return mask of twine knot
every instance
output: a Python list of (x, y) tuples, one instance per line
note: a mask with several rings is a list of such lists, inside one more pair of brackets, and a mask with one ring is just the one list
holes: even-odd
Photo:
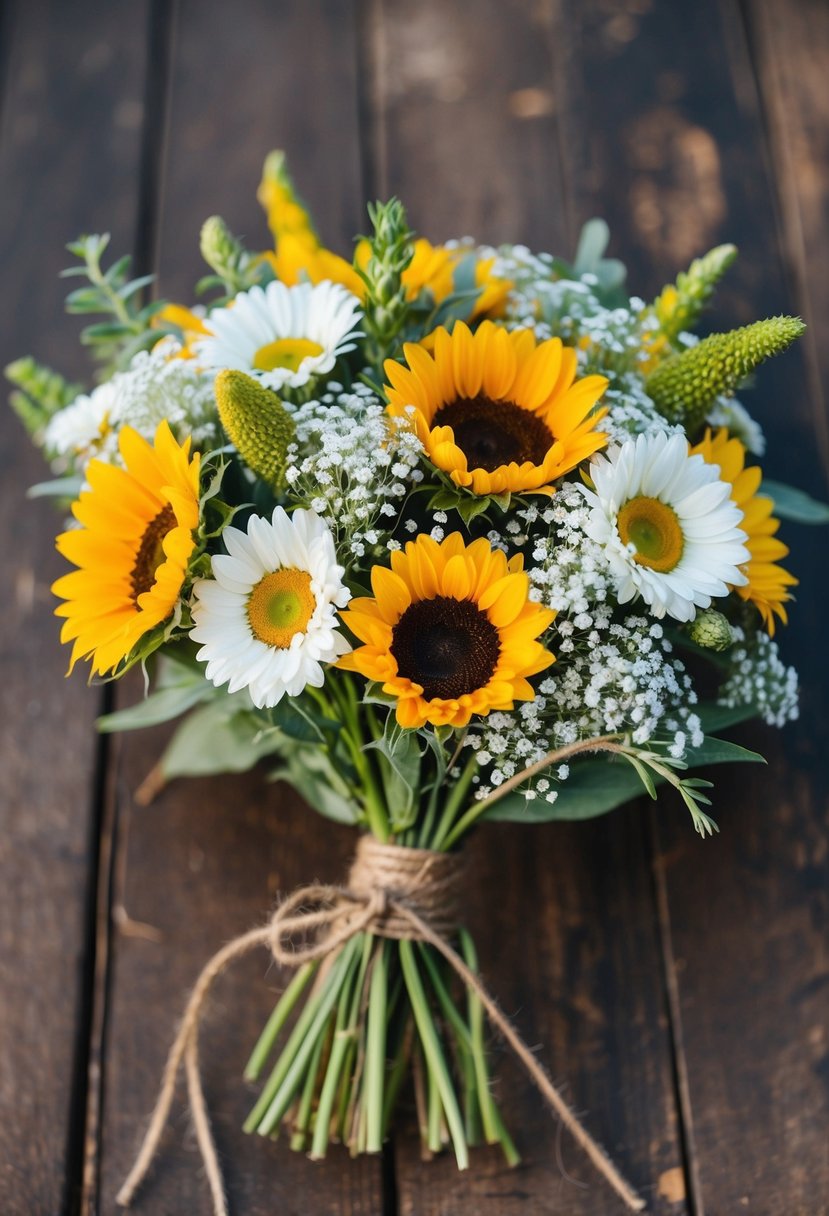
[(545, 1099), (594, 1164), (631, 1211), (642, 1211), (645, 1206), (598, 1143), (590, 1136), (523, 1039), (517, 1033), (480, 980), (450, 943), (459, 925), (460, 887), (463, 865), (460, 855), (383, 844), (369, 835), (361, 836), (346, 886), (314, 884), (297, 889), (278, 906), (268, 924), (236, 938), (217, 952), (204, 968), (192, 992), (181, 1025), (166, 1062), (159, 1096), (137, 1159), (116, 1199), (121, 1206), (128, 1206), (153, 1161), (168, 1118), (182, 1061), (185, 1067), (190, 1107), (213, 1199), (215, 1216), (229, 1216), (223, 1180), (209, 1123), (198, 1063), (198, 1038), (203, 1006), (215, 979), (233, 961), (257, 946), (267, 945), (278, 965), (293, 967), (330, 957), (357, 934), (367, 932), (379, 937), (427, 943), (442, 955), (469, 991), (480, 1001), (491, 1023), (506, 1040)]

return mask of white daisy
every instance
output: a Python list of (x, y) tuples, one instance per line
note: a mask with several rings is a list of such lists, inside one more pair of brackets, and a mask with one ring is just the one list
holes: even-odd
[(44, 432), (44, 446), (49, 455), (59, 458), (57, 462), (81, 470), (92, 457), (110, 459), (117, 450), (117, 432), (113, 422), (118, 393), (110, 380), (99, 386), (89, 394), (81, 394), (70, 404), (53, 415)]
[(320, 688), (324, 682), (323, 664), (332, 662), (351, 649), (337, 629), (336, 609), (346, 606), (351, 594), (342, 582), (344, 569), (337, 564), (332, 534), (315, 512), (299, 509), (290, 517), (278, 506), (271, 520), (253, 516), (245, 532), (229, 526), (222, 534), (228, 553), (212, 557), (213, 579), (198, 579), (193, 588), (192, 616), (195, 623), (190, 636), (201, 645), (197, 658), (207, 663), (206, 675), (217, 687), (227, 684), (230, 694), (247, 687), (257, 708), (274, 707), (285, 694), (294, 698), (309, 684)]
[(589, 536), (602, 545), (616, 584), (619, 604), (641, 596), (656, 617), (669, 615), (682, 622), (695, 618), (697, 608), (707, 608), (714, 597), (726, 596), (731, 586), (742, 585), (748, 580), (739, 567), (750, 558), (740, 526), (743, 514), (730, 498), (730, 487), (718, 478), (719, 468), (689, 454), (685, 436), (660, 434), (641, 435), (593, 461), (590, 472), (596, 491), (580, 487), (591, 509), (585, 527)]
[(330, 372), (338, 356), (355, 348), (360, 307), (359, 300), (343, 287), (330, 281), (292, 286), (274, 280), (264, 289), (258, 286), (237, 295), (229, 307), (212, 310), (205, 324), (211, 335), (198, 341), (194, 347), (202, 363), (216, 370), (229, 369), (242, 370), (258, 378), (268, 387), (276, 391), (284, 387), (302, 387), (313, 377)]

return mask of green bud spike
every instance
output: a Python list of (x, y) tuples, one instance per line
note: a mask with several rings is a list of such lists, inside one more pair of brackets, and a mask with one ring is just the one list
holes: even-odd
[(294, 424), (277, 395), (243, 372), (225, 369), (216, 376), (215, 389), (219, 415), (225, 431), (247, 465), (274, 490), (278, 489), (283, 478), (287, 460), (287, 449), (295, 434)]
[(739, 384), (764, 360), (787, 349), (805, 330), (805, 324), (797, 317), (778, 316), (724, 333), (712, 334), (690, 348), (665, 360), (648, 377), (645, 387), (660, 413), (671, 422), (681, 423), (689, 435), (695, 435), (718, 396), (731, 396)]
[(706, 304), (712, 295), (718, 282), (737, 257), (737, 248), (729, 243), (714, 248), (702, 257), (693, 261), (687, 271), (679, 274), (675, 284), (666, 286), (654, 303), (653, 308), (659, 322), (660, 330), (673, 344), (681, 332), (690, 330), (695, 326)]
[(30, 435), (37, 439), (53, 414), (71, 403), (83, 390), (82, 386), (68, 382), (63, 376), (38, 362), (29, 355), (13, 361), (5, 369), (5, 377), (18, 389), (10, 395), (10, 403)]
[(395, 354), (399, 341), (399, 335), (405, 323), (409, 307), (405, 289), (402, 282), (402, 274), (411, 262), (414, 251), (414, 235), (409, 227), (405, 210), (399, 199), (393, 198), (384, 203), (378, 202), (367, 207), (374, 232), (367, 238), (370, 249), (370, 255), (364, 268), (360, 273), (366, 285), (366, 294), (364, 302), (364, 321), (369, 359), (381, 375), (384, 361)]
[(726, 617), (719, 611), (712, 609), (708, 609), (697, 613), (688, 630), (688, 637), (698, 646), (718, 652), (726, 650), (734, 641), (734, 636), (732, 628)]
[(200, 251), (206, 263), (222, 278), (228, 277), (228, 269), (236, 267), (243, 252), (242, 246), (229, 230), (225, 222), (220, 216), (215, 215), (208, 218), (203, 224), (200, 235)]

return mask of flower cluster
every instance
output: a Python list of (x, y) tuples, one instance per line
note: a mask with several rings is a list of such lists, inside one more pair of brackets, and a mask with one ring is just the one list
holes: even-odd
[[(260, 191), (276, 246), (250, 253), (216, 216), (205, 223), (200, 246), (213, 273), (202, 285), (219, 293), (208, 304), (151, 303), (87, 334), (109, 332), (108, 378), (80, 396), (52, 373), (28, 374), (25, 416), (58, 474), (75, 476), (84, 487), (58, 548), (76, 568), (54, 584), (74, 662), (86, 658), (97, 676), (117, 675), (160, 650), (191, 670), (200, 690), (256, 756), (271, 753), (323, 812), (350, 816), (408, 840), (450, 846), (468, 815), (533, 801), (564, 815), (569, 777), (591, 788), (583, 751), (611, 751), (615, 770), (674, 783), (705, 829), (697, 784), (681, 776), (683, 765), (706, 758), (705, 712), (737, 707), (779, 726), (796, 715), (796, 675), (782, 664), (770, 635), (786, 618), (795, 578), (784, 568), (778, 510), (751, 458), (763, 450), (762, 431), (734, 394), (744, 376), (799, 335), (800, 322), (783, 317), (699, 340), (693, 332), (702, 308), (736, 253), (729, 245), (710, 251), (650, 303), (624, 292), (624, 267), (604, 255), (606, 228), (589, 224), (573, 263), (519, 246), (491, 250), (466, 239), (437, 247), (411, 233), (398, 200), (370, 209), (373, 233), (357, 242), (352, 261), (325, 248), (293, 190), (281, 156), (271, 156)], [(100, 285), (102, 238), (71, 246)], [(139, 298), (119, 264), (119, 298)], [(457, 820), (438, 828), (437, 807), (444, 798)], [(81, 302), (109, 299), (100, 286)]]

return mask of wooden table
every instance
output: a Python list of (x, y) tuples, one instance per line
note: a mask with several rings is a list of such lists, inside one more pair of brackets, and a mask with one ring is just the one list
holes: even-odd
[[(220, 2), (19, 0), (2, 6), (2, 361), (27, 351), (77, 377), (86, 372), (74, 321), (61, 316), (63, 243), (81, 231), (112, 230), (115, 249), (133, 249), (139, 267), (160, 267), (162, 294), (185, 301), (200, 270), (196, 239), (202, 219), (217, 212), (255, 245), (267, 236), (254, 194), (264, 153), (281, 146), (329, 244), (342, 249), (365, 224), (364, 199), (400, 194), (416, 227), (435, 240), (463, 234), (568, 253), (585, 218), (606, 215), (635, 289), (648, 298), (695, 255), (726, 239), (742, 248), (709, 322), (714, 329), (785, 310), (805, 315), (811, 330), (801, 346), (763, 371), (751, 402), (769, 434), (768, 472), (825, 496), (829, 441), (821, 381), (829, 369), (829, 88), (829, 6), (819, 0), (580, 0), (301, 0)], [(829, 1212), (829, 960), (827, 956), (826, 703), (825, 533), (788, 528), (800, 597), (781, 645), (803, 674), (803, 720), (781, 734), (757, 728), (769, 768), (717, 772), (718, 839), (701, 843), (677, 799), (635, 805), (589, 825), (488, 829), (475, 844), (470, 914), (491, 986), (656, 1214), (789, 1216)], [(145, 809), (132, 799), (164, 740), (160, 731), (103, 743), (92, 729), (103, 695), (65, 672), (48, 586), (61, 567), (52, 547), (57, 522), (48, 505), (23, 498), (43, 468), (8, 410), (1, 417), (3, 823), (0, 832), (0, 1208), (4, 1216), (109, 1213), (152, 1103), (171, 1032), (198, 968), (223, 941), (260, 919), (279, 890), (341, 873), (353, 841), (257, 775), (176, 784)], [(532, 1087), (502, 1055), (501, 1094), (526, 1162), (514, 1173), (483, 1151), (465, 1176), (447, 1159), (421, 1164), (410, 1117), (382, 1157), (353, 1162), (337, 1150), (320, 1166), (238, 1131), (250, 1099), (240, 1069), (278, 983), (262, 956), (246, 960), (220, 985), (205, 1034), (205, 1080), (234, 1211), (248, 1216), (561, 1213), (596, 1216), (621, 1210), (570, 1140), (557, 1134)], [(201, 1214), (209, 1204), (191, 1129), (179, 1115), (138, 1213)]]

